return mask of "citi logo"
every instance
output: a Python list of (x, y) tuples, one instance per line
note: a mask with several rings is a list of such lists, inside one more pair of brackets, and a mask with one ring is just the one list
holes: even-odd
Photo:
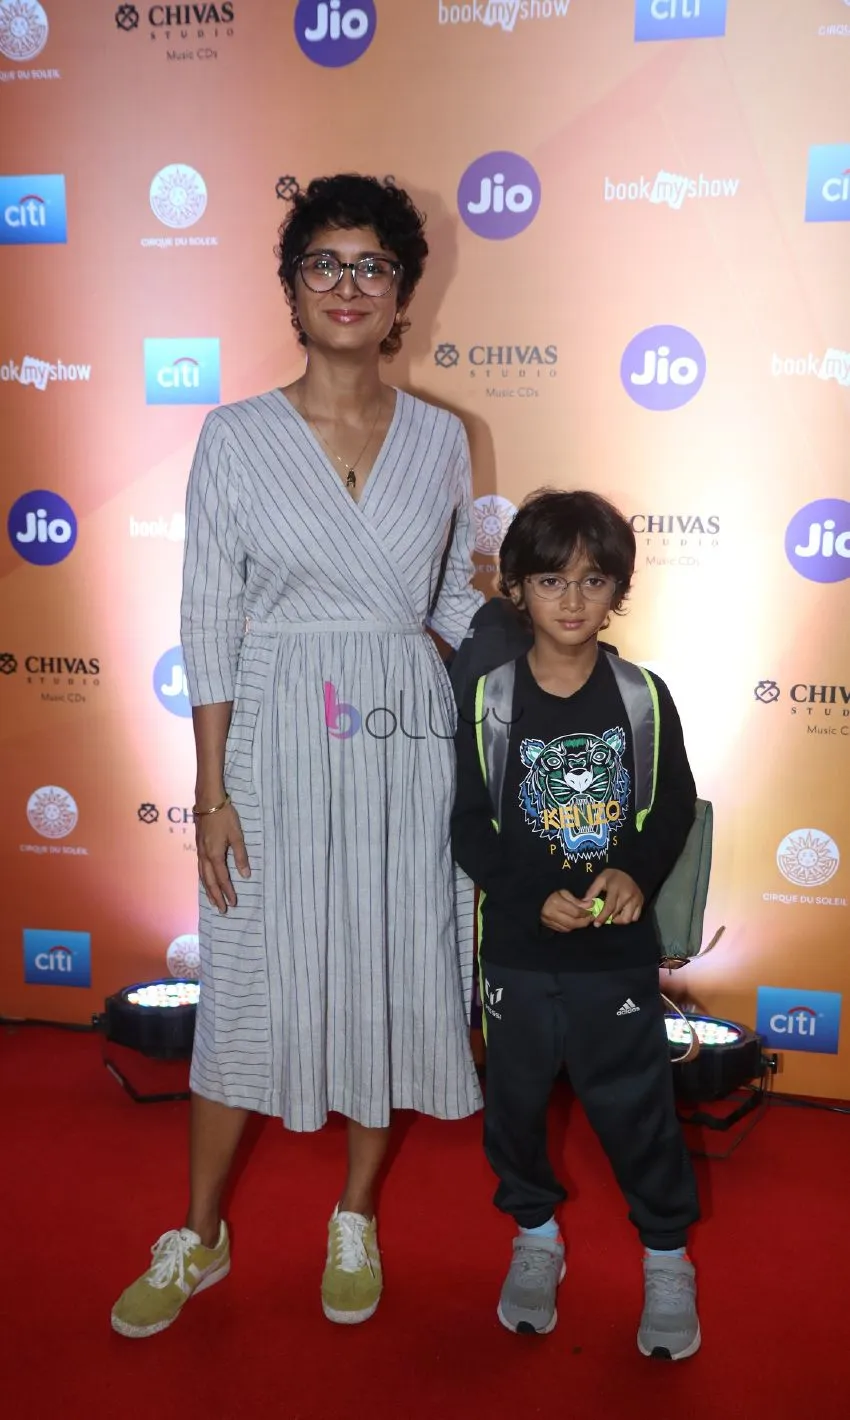
[(656, 40), (695, 39), (715, 37), (722, 37), (725, 33), (727, 0), (636, 0), (634, 37), (637, 42)]
[(220, 403), (220, 344), (218, 339), (196, 338), (192, 339), (145, 339), (144, 346), (146, 393), (146, 404), (201, 404), (214, 405)]
[(643, 330), (628, 343), (621, 360), (621, 380), (628, 395), (644, 408), (654, 411), (668, 411), (681, 407), (695, 397), (701, 388), (706, 375), (706, 356), (701, 344), (688, 330), (677, 326), (659, 325)]
[(806, 222), (841, 221), (850, 221), (850, 142), (845, 144), (815, 145), (810, 150), (806, 194), (805, 218)]
[(87, 987), (91, 986), (91, 940), (90, 933), (23, 929), (24, 979), (26, 984), (40, 986)]
[(796, 571), (806, 578), (821, 583), (834, 583), (850, 577), (850, 502), (842, 499), (828, 498), (814, 501), (803, 508), (791, 519), (786, 532), (785, 543), (786, 555)]
[(31, 175), (30, 176), (0, 177), (0, 244), (64, 244), (67, 240), (65, 185), (64, 175)]
[(346, 66), (358, 60), (366, 51), (374, 38), (377, 22), (374, 0), (327, 0), (299, 0), (295, 10), (294, 24), (296, 39), (303, 53), (313, 62), (326, 67), (337, 68)]
[(515, 237), (530, 225), (538, 211), (541, 197), (540, 181), (531, 163), (518, 154), (504, 151), (494, 151), (479, 158), (469, 165), (461, 178), (458, 190), (458, 207), (462, 220), (475, 234), (488, 239), (500, 240)]
[(839, 993), (813, 991), (800, 992), (795, 989), (759, 987), (756, 1028), (767, 1044), (781, 1049), (819, 1053), (836, 1054), (838, 1050), (842, 999)]

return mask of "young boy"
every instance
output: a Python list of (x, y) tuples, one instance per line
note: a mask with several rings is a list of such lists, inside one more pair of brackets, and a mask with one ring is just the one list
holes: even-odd
[(645, 1303), (637, 1337), (642, 1354), (682, 1359), (700, 1346), (693, 1266), (686, 1254), (687, 1229), (700, 1216), (694, 1177), (676, 1116), (670, 1060), (658, 981), (659, 947), (647, 905), (676, 861), (693, 822), (696, 795), (678, 716), (666, 685), (655, 678), (661, 712), (655, 803), (638, 833), (634, 808), (634, 753), (626, 710), (605, 651), (596, 639), (628, 595), (635, 562), (635, 539), (629, 524), (611, 504), (591, 493), (545, 491), (531, 497), (517, 513), (501, 548), (501, 590), (529, 615), (534, 647), (514, 663), (514, 692), (500, 809), (495, 810), (479, 758), (474, 687), (463, 704), (457, 732), (458, 785), (451, 837), (456, 861), (482, 890), (481, 977), (487, 1037), (485, 1151), (499, 1182), (494, 1202), (519, 1225), (498, 1308), (499, 1319), (510, 1331), (548, 1333), (557, 1324), (556, 1293), (566, 1267), (555, 1211), (566, 1195), (547, 1158), (546, 1115), (553, 1083), (563, 1066), (610, 1160), (644, 1247)]

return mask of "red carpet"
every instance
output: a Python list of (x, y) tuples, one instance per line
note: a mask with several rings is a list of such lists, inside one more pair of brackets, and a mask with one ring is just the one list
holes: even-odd
[(147, 1263), (147, 1249), (162, 1230), (182, 1223), (187, 1105), (134, 1105), (104, 1069), (95, 1038), (40, 1028), (0, 1031), (2, 1150), (3, 1285), (0, 1306), (0, 1398), (8, 1420), (227, 1420), (270, 1415), (278, 1419), (521, 1420), (540, 1415), (558, 1420), (751, 1420), (842, 1420), (850, 1411), (850, 1329), (848, 1325), (850, 1117), (774, 1106), (730, 1160), (699, 1164), (706, 1218), (692, 1248), (700, 1279), (703, 1350), (679, 1366), (643, 1360), (633, 1343), (640, 1302), (639, 1250), (605, 1160), (579, 1111), (559, 1096), (553, 1125), (574, 1201), (566, 1211), (570, 1270), (560, 1293), (560, 1323), (550, 1338), (515, 1338), (495, 1319), (495, 1302), (508, 1255), (512, 1227), (491, 1208), (492, 1180), (479, 1148), (480, 1119), (449, 1125), (405, 1117), (403, 1139), (385, 1187), (379, 1220), (387, 1288), (377, 1317), (358, 1329), (333, 1327), (321, 1315), (318, 1290), (326, 1221), (338, 1193), (344, 1138), (339, 1121), (317, 1136), (286, 1135), (274, 1120), (260, 1124), (229, 1209), (236, 1253), (231, 1278), (193, 1301), (173, 1329), (144, 1343), (123, 1340), (108, 1327), (112, 1299)]

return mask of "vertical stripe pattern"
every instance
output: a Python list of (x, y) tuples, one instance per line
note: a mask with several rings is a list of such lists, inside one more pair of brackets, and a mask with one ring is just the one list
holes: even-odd
[(481, 599), (470, 587), (472, 541), (470, 471), (465, 433), (457, 418), (399, 391), (387, 439), (355, 505), (309, 429), (280, 391), (214, 410), (205, 422), (189, 481), (182, 621), (184, 657), (193, 705), (234, 700), (225, 764), (225, 782), (242, 820), (253, 877), (234, 878), (239, 904), (222, 917), (201, 897), (201, 991), (191, 1087), (204, 1097), (278, 1116), (292, 1129), (316, 1130), (333, 1109), (369, 1127), (387, 1125), (392, 1108), (406, 1108), (445, 1118), (463, 1117), (480, 1106), (480, 1093), (467, 1039), (472, 959), (458, 956), (456, 881), (450, 862), (449, 818), (454, 789), (454, 700), (438, 652), (424, 630), (454, 509), (455, 531), (431, 625), (453, 646), (460, 642)]

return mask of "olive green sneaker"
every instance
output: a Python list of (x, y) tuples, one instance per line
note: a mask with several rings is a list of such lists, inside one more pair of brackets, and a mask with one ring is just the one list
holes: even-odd
[(369, 1319), (377, 1309), (382, 1289), (382, 1272), (375, 1219), (368, 1220), (361, 1215), (336, 1209), (328, 1225), (328, 1246), (327, 1261), (322, 1281), (322, 1305), (325, 1316), (334, 1323), (357, 1324)]
[(160, 1237), (152, 1249), (152, 1266), (123, 1293), (113, 1308), (111, 1319), (113, 1329), (126, 1337), (144, 1338), (166, 1329), (174, 1322), (190, 1297), (226, 1277), (230, 1269), (230, 1246), (226, 1224), (222, 1221), (218, 1240), (214, 1248), (205, 1247), (197, 1234), (187, 1228), (167, 1232)]

